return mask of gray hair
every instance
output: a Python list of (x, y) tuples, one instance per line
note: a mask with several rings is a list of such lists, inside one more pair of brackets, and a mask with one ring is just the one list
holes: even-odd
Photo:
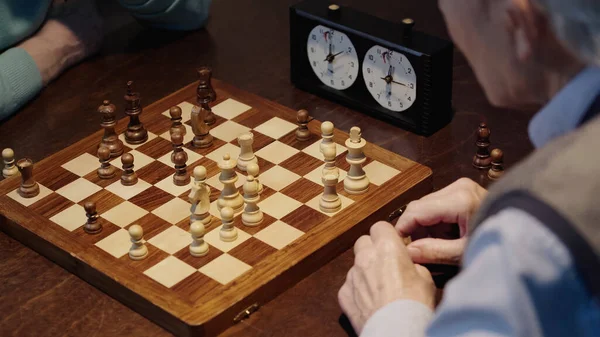
[(558, 38), (562, 40), (581, 60), (589, 64), (600, 65), (600, 1), (596, 0), (534, 0), (547, 12)]

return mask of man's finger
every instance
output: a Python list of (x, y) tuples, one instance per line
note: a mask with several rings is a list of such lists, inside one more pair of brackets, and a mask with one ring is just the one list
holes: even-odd
[(408, 245), (407, 249), (409, 255), (414, 263), (423, 264), (436, 264), (459, 265), (466, 245), (466, 237), (454, 240), (450, 240), (427, 238), (415, 241)]
[(389, 222), (379, 221), (373, 225), (370, 229), (370, 234), (372, 242), (375, 244), (384, 240), (394, 239), (401, 243), (403, 247), (404, 246), (403, 242), (398, 234), (394, 228)]
[(356, 255), (361, 251), (367, 248), (372, 247), (373, 243), (371, 239), (368, 235), (363, 235), (355, 242), (354, 247), (354, 254)]

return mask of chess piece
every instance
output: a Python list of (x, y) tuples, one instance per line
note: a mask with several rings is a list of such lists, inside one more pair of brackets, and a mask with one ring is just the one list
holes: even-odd
[(140, 116), (142, 113), (142, 107), (140, 103), (140, 95), (132, 90), (133, 81), (129, 81), (127, 84), (127, 93), (125, 96), (126, 105), (125, 112), (130, 118), (129, 123), (125, 132), (125, 139), (128, 144), (141, 144), (148, 140), (148, 132), (144, 127), (140, 120)]
[(187, 171), (187, 167), (186, 163), (188, 159), (187, 153), (183, 151), (176, 153), (173, 159), (174, 165), (176, 171), (173, 176), (173, 183), (177, 186), (187, 186), (190, 182), (190, 177)]
[(171, 155), (171, 161), (174, 165), (175, 164), (174, 159), (176, 154), (182, 152), (184, 152), (183, 145), (183, 136), (184, 135), (179, 132), (175, 132), (170, 134), (173, 148), (173, 151)]
[(309, 121), (309, 115), (307, 110), (303, 109), (302, 109), (297, 112), (297, 121), (298, 127), (295, 134), (296, 136), (296, 140), (301, 141), (306, 141), (310, 139), (311, 138), (311, 134), (307, 126)]
[(100, 146), (97, 152), (98, 159), (99, 157), (100, 166), (97, 170), (98, 177), (102, 179), (110, 179), (114, 177), (116, 173), (115, 167), (111, 165), (109, 161), (111, 157), (111, 152), (109, 148), (104, 146)]
[(2, 171), (2, 174), (4, 178), (9, 178), (11, 177), (19, 174), (19, 171), (17, 167), (16, 167), (14, 163), (15, 163), (14, 157), (15, 155), (13, 150), (9, 148), (5, 148), (2, 152), (2, 156), (4, 164), (4, 167)]
[(243, 198), (246, 204), (244, 211), (242, 214), (242, 221), (244, 225), (254, 227), (252, 226), (257, 226), (262, 222), (264, 217), (263, 213), (257, 205), (260, 199), (258, 191), (258, 185), (254, 179), (252, 175), (247, 176), (245, 184), (243, 186), (244, 195)]
[(370, 182), (362, 167), (366, 160), (364, 153), (364, 148), (366, 145), (366, 141), (361, 136), (361, 130), (357, 127), (352, 127), (350, 130), (350, 137), (346, 140), (345, 145), (348, 149), (348, 153), (345, 160), (350, 164), (350, 168), (344, 180), (344, 189), (347, 193), (356, 195), (357, 194), (361, 194), (367, 192)]
[(33, 161), (28, 158), (23, 158), (18, 161), (16, 165), (21, 175), (21, 184), (18, 190), (19, 195), (24, 198), (32, 198), (36, 196), (40, 193), (40, 189), (38, 184), (35, 180), (33, 176)]
[(210, 187), (206, 185), (207, 172), (204, 166), (201, 165), (194, 168), (193, 173), (194, 179), (189, 196), (188, 195), (191, 205), (191, 212), (190, 221), (192, 222), (198, 221), (207, 227), (211, 222), (213, 216), (209, 213), (210, 205)]
[(240, 154), (237, 161), (237, 166), (240, 170), (245, 171), (247, 170), (247, 165), (250, 163), (257, 163), (257, 159), (252, 148), (252, 145), (254, 140), (253, 135), (250, 131), (241, 135), (237, 139), (239, 144), (241, 148)]
[(503, 151), (499, 149), (495, 149), (491, 151), (491, 167), (488, 172), (488, 177), (493, 180), (496, 180), (503, 176), (504, 172)]
[(475, 168), (480, 169), (489, 169), (491, 166), (491, 159), (489, 150), (490, 142), (490, 137), (491, 133), (489, 128), (487, 127), (486, 123), (480, 123), (477, 134), (477, 138), (476, 143), (477, 150), (476, 154), (473, 158), (472, 164)]
[(177, 132), (181, 133), (182, 136), (185, 136), (186, 132), (186, 128), (185, 127), (182, 123), (182, 111), (180, 107), (178, 106), (174, 106), (170, 108), (169, 113), (171, 118), (172, 124), (170, 130), (170, 134)]
[(203, 120), (208, 126), (213, 125), (216, 121), (216, 117), (212, 111), (210, 107), (209, 103), (216, 101), (216, 93), (213, 88), (211, 80), (212, 74), (212, 70), (207, 67), (201, 67), (198, 71), (199, 83), (197, 89), (197, 104), (201, 107), (206, 110)]
[(201, 257), (207, 255), (209, 251), (209, 245), (204, 241), (205, 227), (203, 223), (199, 221), (191, 222), (190, 229), (192, 238), (192, 242), (189, 247), (190, 254), (195, 257)]
[(137, 224), (135, 224), (130, 227), (128, 231), (131, 239), (132, 245), (129, 250), (129, 255), (130, 259), (135, 260), (141, 260), (147, 257), (148, 253), (148, 248), (147, 248), (143, 239), (143, 231), (142, 227)]
[(220, 211), (222, 226), (220, 230), (220, 240), (227, 242), (231, 242), (236, 240), (238, 236), (237, 228), (233, 225), (234, 211), (231, 207), (223, 207)]
[[(87, 220), (83, 227), (84, 231), (89, 234), (96, 234), (102, 231), (102, 225), (98, 220), (99, 216), (96, 210), (96, 202), (89, 201), (84, 203), (84, 208), (86, 212)], [(111, 151), (107, 149), (109, 153)]]
[(258, 187), (258, 194), (260, 195), (263, 191), (263, 186), (259, 179), (259, 167), (258, 163), (249, 163), (246, 168), (247, 169), (247, 173), (248, 175), (252, 175), (254, 177), (254, 181), (257, 183)]
[(325, 164), (322, 170), (322, 176), (325, 176), (329, 174), (338, 175), (339, 177), (339, 169), (335, 166), (336, 154), (336, 147), (324, 147), (323, 152), (323, 153)]
[(110, 151), (110, 157), (114, 158), (118, 157), (122, 155), (124, 150), (122, 141), (119, 139), (115, 129), (117, 123), (116, 120), (116, 110), (115, 105), (110, 103), (108, 100), (104, 100), (102, 105), (98, 107), (97, 111), (101, 114), (101, 126), (104, 130), (104, 134), (101, 142), (99, 147), (107, 147)]
[(324, 152), (324, 148), (328, 147), (336, 149), (336, 145), (333, 140), (333, 136), (334, 126), (332, 122), (326, 121), (321, 124), (322, 140), (321, 144), (320, 145), (320, 152), (322, 153)]
[(336, 190), (336, 186), (338, 182), (338, 176), (330, 174), (323, 177), (322, 181), (324, 185), (324, 192), (320, 199), (319, 204), (320, 210), (327, 213), (335, 213), (341, 209), (341, 201), (338, 195)]
[(138, 181), (137, 173), (133, 171), (134, 166), (133, 161), (134, 163), (134, 157), (130, 153), (126, 153), (121, 156), (122, 167), (123, 171), (121, 177), (121, 181), (122, 185), (126, 186), (130, 186), (135, 185)]
[(192, 142), (192, 145), (197, 148), (206, 148), (212, 145), (213, 137), (210, 133), (210, 129), (208, 125), (204, 122), (204, 117), (208, 111), (201, 107), (193, 106), (191, 114), (191, 124), (192, 130), (195, 135)]
[(217, 206), (219, 210), (225, 207), (231, 207), (236, 214), (243, 211), (244, 201), (235, 185), (238, 179), (236, 171), (234, 170), (236, 166), (236, 161), (231, 158), (229, 154), (225, 154), (222, 161), (218, 165), (221, 170), (219, 180), (224, 186), (217, 201)]

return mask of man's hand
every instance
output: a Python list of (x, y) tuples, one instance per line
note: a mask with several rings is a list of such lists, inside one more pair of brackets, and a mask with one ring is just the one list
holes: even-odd
[[(467, 178), (462, 178), (445, 188), (410, 203), (403, 214), (397, 222), (396, 227), (401, 236), (411, 236), (413, 241), (408, 247), (409, 254), (415, 263), (426, 263), (458, 265), (462, 257), (466, 242), (467, 225), (471, 216), (476, 211), (487, 194), (486, 190), (473, 181)], [(452, 237), (452, 224), (458, 224), (459, 230), (459, 238)]]
[(355, 261), (347, 276), (346, 281), (339, 291), (338, 298), (341, 308), (348, 317), (358, 335), (370, 317), (379, 309), (392, 302), (402, 299), (412, 300), (422, 303), (433, 310), (435, 302), (435, 286), (429, 271), (422, 266), (413, 264), (409, 256), (405, 245), (391, 224), (384, 222), (379, 222), (371, 227), (370, 236), (361, 236), (354, 245)]

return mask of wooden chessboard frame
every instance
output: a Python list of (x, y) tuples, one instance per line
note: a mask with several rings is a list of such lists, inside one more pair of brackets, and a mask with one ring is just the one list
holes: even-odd
[[(396, 179), (391, 179), (366, 198), (350, 206), (309, 231), (295, 242), (260, 262), (260, 268), (254, 268), (229, 284), (223, 293), (198, 306), (180, 299), (164, 296), (161, 285), (151, 280), (129, 278), (130, 271), (107, 257), (92, 253), (84, 244), (52, 230), (52, 222), (5, 195), (20, 186), (20, 177), (14, 177), (0, 182), (0, 229), (9, 235), (120, 301), (139, 313), (177, 335), (186, 336), (214, 335), (239, 321), (239, 314), (253, 305), (262, 305), (310, 274), (350, 247), (359, 236), (367, 232), (372, 224), (380, 220), (391, 221), (390, 216), (401, 206), (430, 192), (432, 184), (431, 169), (368, 142), (364, 150), (367, 156), (401, 171)], [(213, 83), (218, 96), (222, 92), (262, 111), (295, 123), (296, 111), (239, 89), (215, 79)], [(55, 162), (64, 162), (87, 149), (97, 146), (103, 134), (101, 130), (35, 164), (34, 176), (42, 175), (56, 165)], [(194, 102), (196, 83), (192, 84), (156, 102), (145, 107), (141, 119), (147, 125), (165, 117), (160, 114), (181, 101)], [(348, 137), (347, 133), (334, 129), (334, 141), (342, 145)], [(308, 125), (311, 132), (319, 134), (321, 122), (313, 119)], [(118, 121), (116, 131), (121, 134), (126, 128), (128, 118)]]

